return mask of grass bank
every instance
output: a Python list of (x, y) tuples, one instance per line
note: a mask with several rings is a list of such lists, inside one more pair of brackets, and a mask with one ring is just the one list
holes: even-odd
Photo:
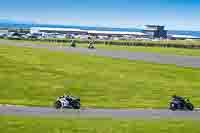
[(198, 126), (198, 122), (200, 122), (200, 121), (184, 120), (128, 120), (106, 119), (58, 119), (42, 118), (24, 117), (4, 116), (0, 116), (0, 127), (1, 133), (56, 133), (106, 133), (142, 133), (192, 133), (199, 133), (200, 131), (200, 127)]
[(176, 93), (177, 94), (185, 96), (189, 96), (196, 106), (200, 101), (200, 69), (177, 67), (174, 65), (163, 65), (147, 63), (140, 61), (131, 61), (123, 59), (114, 59), (110, 58), (93, 56), (50, 51), (43, 49), (35, 49), (1, 45), (0, 48), (0, 103), (17, 104), (36, 106), (51, 106), (54, 99), (58, 96), (68, 92), (72, 93), (73, 95), (80, 96), (82, 105), (86, 107), (107, 108), (166, 108), (171, 95)]

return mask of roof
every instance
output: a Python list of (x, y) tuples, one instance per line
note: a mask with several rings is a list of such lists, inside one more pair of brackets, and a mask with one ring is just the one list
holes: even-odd
[(71, 28), (55, 28), (41, 27), (32, 27), (31, 30), (37, 30), (50, 31), (73, 31), (77, 32), (75, 31), (80, 32), (87, 32), (87, 31), (79, 29)]
[(163, 27), (165, 26), (159, 25), (144, 25), (147, 27)]
[(101, 31), (89, 30), (88, 33), (91, 34), (108, 34), (113, 35), (111, 34), (118, 35), (147, 35), (141, 32), (129, 32), (115, 31)]
[(175, 38), (180, 38), (193, 39), (200, 39), (200, 37), (187, 35), (170, 35)]

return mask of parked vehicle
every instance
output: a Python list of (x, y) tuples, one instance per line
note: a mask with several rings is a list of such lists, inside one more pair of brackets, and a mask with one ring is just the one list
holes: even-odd
[(6, 33), (0, 33), (0, 38), (4, 38), (8, 35)]

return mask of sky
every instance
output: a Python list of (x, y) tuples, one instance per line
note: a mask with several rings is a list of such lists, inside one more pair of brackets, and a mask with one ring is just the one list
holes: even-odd
[(157, 24), (166, 26), (167, 29), (186, 30), (200, 30), (200, 0), (2, 0), (0, 6), (0, 19), (6, 19), (36, 23), (51, 24), (77, 25), (90, 26), (120, 27), (135, 28), (133, 27), (140, 28), (146, 24)]

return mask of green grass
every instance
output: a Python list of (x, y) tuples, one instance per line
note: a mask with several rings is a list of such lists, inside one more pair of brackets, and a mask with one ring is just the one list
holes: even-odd
[(67, 53), (59, 52), (53, 52), (42, 49), (21, 48), (12, 46), (0, 45), (0, 103), (16, 104), (36, 106), (51, 106), (56, 96), (62, 95), (67, 92), (69, 92), (76, 96), (80, 96), (82, 105), (85, 107), (108, 108), (166, 108), (171, 95), (176, 93), (177, 94), (185, 96), (189, 96), (196, 106), (200, 103), (200, 69), (177, 67), (174, 65), (163, 65), (147, 63), (140, 61), (130, 61), (123, 59), (115, 59), (109, 58)]
[(148, 43), (161, 45), (162, 44), (170, 44), (185, 45), (200, 45), (200, 40), (168, 40), (154, 41), (150, 41), (136, 40), (131, 40), (133, 41), (127, 40), (117, 40), (112, 42), (135, 42), (148, 44)]
[[(134, 52), (144, 52), (151, 53), (168, 54), (180, 55), (193, 56), (200, 56), (200, 49), (192, 49), (174, 48), (169, 48), (157, 47), (153, 47), (135, 46), (120, 46), (112, 45), (99, 44), (95, 45), (97, 49), (101, 49), (114, 50), (120, 50)], [(16, 40), (12, 40), (10, 41), (23, 42), (30, 42), (36, 44), (42, 44), (57, 45), (68, 46), (71, 44), (67, 43), (59, 43), (54, 41), (50, 42), (40, 41), (32, 41)], [(78, 47), (85, 47), (85, 48), (89, 45), (87, 44), (77, 44)], [(183, 41), (176, 41), (179, 42), (185, 42)], [(196, 42), (200, 42), (200, 41), (193, 41)], [(172, 40), (171, 43), (173, 42)]]
[(200, 127), (198, 126), (200, 121), (194, 120), (195, 121), (189, 120), (155, 120), (157, 119), (151, 120), (134, 120), (104, 119), (63, 119), (50, 118), (24, 117), (4, 116), (0, 116), (0, 127), (1, 133), (106, 133), (160, 133), (199, 133), (200, 131)]

